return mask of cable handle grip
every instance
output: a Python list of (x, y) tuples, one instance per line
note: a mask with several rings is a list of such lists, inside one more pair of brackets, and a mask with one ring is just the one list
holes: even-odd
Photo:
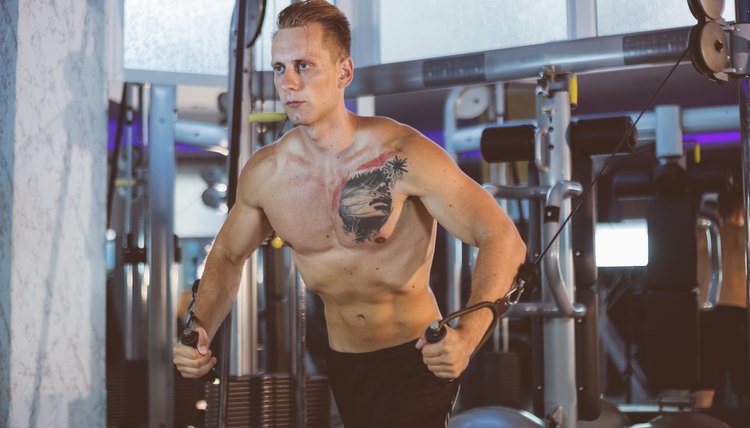
[[(180, 342), (184, 345), (197, 349), (199, 335), (197, 331), (187, 329), (182, 332), (180, 339)], [(215, 367), (212, 367), (209, 372), (208, 372), (200, 378), (207, 383), (215, 383), (219, 377)]]
[(478, 303), (461, 310), (449, 314), (441, 320), (437, 320), (428, 326), (424, 334), (425, 340), (429, 343), (436, 343), (442, 340), (446, 336), (447, 332), (445, 325), (452, 320), (466, 314), (483, 308), (487, 308), (491, 310), (493, 314), (493, 319), (477, 349), (488, 339), (497, 322), (509, 309), (513, 304), (517, 303), (526, 286), (534, 286), (538, 284), (539, 276), (539, 271), (538, 262), (533, 262), (527, 261), (519, 266), (518, 271), (514, 279), (513, 284), (509, 291), (500, 299), (493, 302), (485, 301)]
[(425, 340), (429, 343), (436, 343), (440, 341), (445, 337), (447, 333), (447, 329), (443, 326), (440, 325), (440, 321), (435, 321), (426, 328), (425, 335)]

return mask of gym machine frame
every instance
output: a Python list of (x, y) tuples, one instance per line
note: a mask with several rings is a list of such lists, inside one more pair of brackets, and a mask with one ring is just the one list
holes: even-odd
[[(688, 44), (689, 28), (680, 29), (548, 43), (539, 45), (430, 59), (372, 66), (356, 69), (354, 82), (346, 92), (349, 97), (390, 94), (461, 85), (516, 80), (537, 76), (554, 65), (556, 69), (568, 73), (583, 72), (599, 69), (665, 63), (677, 60)], [(251, 94), (264, 93), (274, 93), (272, 72), (254, 72)], [(550, 187), (565, 178), (567, 165), (555, 165), (547, 176)], [(561, 404), (557, 404), (552, 410), (562, 409), (565, 415), (564, 424), (575, 422), (574, 400)], [(561, 91), (552, 97), (553, 107), (568, 102), (566, 91)], [(560, 388), (560, 392), (574, 390), (574, 383), (566, 382)], [(569, 269), (562, 267), (568, 263), (563, 260), (560, 271), (563, 276), (571, 275)], [(257, 307), (251, 308), (249, 318), (257, 320)], [(570, 319), (556, 324), (557, 328), (568, 331), (566, 324)], [(561, 125), (570, 120), (569, 111), (567, 117), (558, 114)], [(562, 200), (562, 211), (569, 209), (569, 201)], [(559, 345), (569, 349), (572, 341)], [(569, 244), (563, 242), (562, 247), (569, 248)], [(564, 139), (564, 133), (558, 132)]]
[[(687, 46), (688, 28), (631, 35), (613, 36), (558, 42), (541, 45), (374, 66), (356, 69), (354, 82), (347, 91), (348, 97), (389, 94), (460, 85), (513, 80), (537, 76), (587, 71), (596, 69), (668, 62), (675, 61)], [(555, 292), (546, 292), (541, 306), (519, 306), (518, 314), (538, 316), (544, 312), (555, 317), (545, 318), (547, 349), (558, 357), (547, 359), (556, 362), (557, 366), (549, 368), (550, 373), (575, 373), (574, 359), (573, 316), (583, 316), (584, 310), (572, 304), (572, 260), (569, 232), (563, 231), (557, 252), (558, 261), (547, 262), (545, 273), (557, 287)], [(562, 156), (550, 157), (544, 177), (544, 187), (551, 190), (548, 203), (559, 203), (561, 216), (570, 212), (570, 201), (565, 197), (575, 192), (575, 186), (570, 182), (570, 160), (565, 131), (570, 120), (570, 100), (567, 88), (550, 92), (546, 107), (540, 108), (540, 126), (549, 129), (549, 141)], [(547, 386), (545, 413), (565, 427), (574, 427), (577, 417), (575, 379), (559, 377)], [(253, 78), (253, 93), (275, 93), (272, 86), (273, 78), (270, 72), (255, 72), (256, 76), (263, 73), (263, 78)], [(545, 234), (546, 240), (556, 223), (552, 223)]]

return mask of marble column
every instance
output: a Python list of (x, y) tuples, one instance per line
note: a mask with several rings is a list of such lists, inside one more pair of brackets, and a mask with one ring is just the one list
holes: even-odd
[(104, 0), (1, 0), (0, 11), (0, 427), (102, 427), (106, 425), (105, 361), (105, 268), (104, 252), (107, 118), (105, 51), (107, 16)]

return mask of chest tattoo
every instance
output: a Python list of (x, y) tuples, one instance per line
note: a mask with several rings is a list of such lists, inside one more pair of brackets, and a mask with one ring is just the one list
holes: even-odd
[(387, 152), (369, 162), (359, 166), (352, 174), (343, 179), (337, 190), (333, 200), (334, 210), (338, 204), (338, 213), (343, 223), (344, 231), (348, 234), (352, 235), (356, 243), (362, 243), (369, 240), (377, 242), (383, 242), (378, 233), (388, 220), (392, 211), (392, 198), (391, 191), (397, 182), (407, 171), (405, 158), (400, 158), (393, 152)]

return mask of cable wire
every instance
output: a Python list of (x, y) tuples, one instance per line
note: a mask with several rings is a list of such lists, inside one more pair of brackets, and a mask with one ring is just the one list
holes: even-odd
[(574, 207), (562, 222), (553, 236), (542, 252), (535, 259), (534, 264), (538, 264), (551, 247), (567, 224), (580, 207), (588, 194), (601, 177), (623, 144), (630, 136), (635, 129), (638, 123), (647, 110), (651, 107), (656, 98), (689, 51), (689, 48), (686, 48), (651, 97), (646, 105), (640, 112), (636, 119), (619, 141), (612, 152), (607, 158), (602, 166), (590, 183), (584, 189)]
[(525, 285), (533, 283), (537, 280), (540, 262), (560, 235), (563, 229), (580, 207), (588, 194), (601, 177), (623, 144), (630, 136), (645, 113), (652, 105), (656, 98), (669, 80), (678, 66), (689, 52), (689, 48), (686, 48), (651, 97), (646, 105), (640, 112), (636, 119), (622, 137), (595, 176), (581, 194), (576, 204), (560, 225), (557, 230), (541, 253), (537, 256), (533, 262), (526, 262), (521, 265), (510, 289), (503, 297), (493, 302), (487, 301), (480, 302), (458, 311), (449, 314), (441, 320), (435, 322), (428, 327), (425, 332), (425, 338), (430, 343), (440, 342), (447, 332), (445, 327), (449, 321), (474, 311), (485, 308), (490, 309), (493, 314), (493, 318), (482, 339), (472, 355), (477, 352), (486, 341), (495, 327), (500, 317), (514, 304), (518, 302)]

